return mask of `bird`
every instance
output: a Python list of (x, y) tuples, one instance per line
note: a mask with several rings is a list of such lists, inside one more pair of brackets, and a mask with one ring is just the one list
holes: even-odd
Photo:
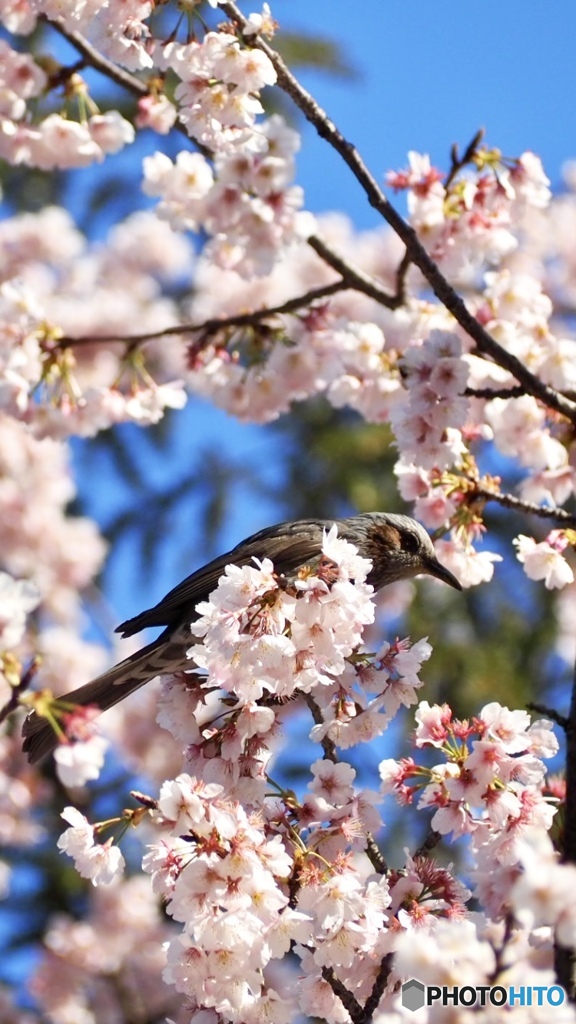
[[(346, 518), (326, 519), (311, 518), (284, 522), (262, 529), (187, 577), (152, 607), (120, 624), (116, 629), (125, 639), (149, 627), (165, 627), (156, 639), (86, 684), (64, 696), (68, 703), (81, 706), (94, 706), (102, 713), (158, 675), (174, 673), (195, 667), (186, 653), (194, 641), (192, 625), (199, 616), (196, 605), (208, 599), (228, 565), (244, 566), (265, 558), (271, 559), (278, 577), (289, 577), (302, 567), (318, 565), (324, 536), (335, 523), (339, 537), (355, 545), (360, 555), (371, 560), (372, 566), (366, 580), (377, 591), (391, 583), (426, 573), (461, 591), (462, 586), (455, 576), (439, 562), (429, 535), (419, 523), (406, 515), (371, 511)], [(23, 749), (32, 765), (42, 759), (58, 745), (59, 738), (47, 719), (33, 709), (23, 723)]]

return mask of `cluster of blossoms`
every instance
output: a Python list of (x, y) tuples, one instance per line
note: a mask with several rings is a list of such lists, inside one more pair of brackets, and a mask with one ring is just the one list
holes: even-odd
[[(527, 932), (516, 934), (513, 942), (507, 944), (506, 923), (487, 920), (479, 914), (475, 919), (438, 921), (432, 936), (423, 929), (404, 933), (399, 939), (395, 955), (395, 965), (403, 978), (419, 978), (424, 985), (439, 986), (448, 994), (448, 1006), (440, 999), (428, 1012), (428, 1020), (440, 1024), (448, 1019), (463, 1023), (478, 1018), (496, 1022), (512, 1020), (541, 1024), (552, 1018), (573, 1024), (576, 1016), (557, 980), (550, 958), (545, 961), (537, 938)], [(450, 996), (457, 991), (464, 995), (459, 1006), (452, 1006)], [(396, 1020), (407, 1021), (414, 1016), (412, 1011), (397, 1012)], [(466, 994), (476, 996), (476, 1006), (467, 1004)], [(506, 956), (505, 970), (500, 967), (502, 953)], [(383, 1024), (387, 1017), (374, 1018)]]
[(456, 275), (467, 278), (487, 263), (498, 263), (517, 248), (518, 243), (514, 230), (517, 219), (527, 205), (539, 209), (547, 207), (550, 197), (549, 182), (537, 157), (532, 153), (525, 153), (509, 167), (503, 165), (498, 152), (487, 151), (477, 161), (480, 172), (485, 164), (489, 172), (467, 177), (456, 176), (447, 186), (442, 183), (443, 174), (431, 166), (428, 156), (413, 152), (409, 153), (409, 170), (388, 173), (387, 182), (394, 190), (407, 190), (409, 217), (433, 258), (452, 279)]
[(170, 43), (158, 47), (157, 64), (164, 70), (171, 68), (180, 80), (174, 95), (179, 105), (179, 115), (189, 134), (204, 145), (217, 150), (229, 147), (253, 127), (257, 116), (263, 113), (264, 109), (258, 95), (262, 88), (276, 83), (276, 73), (269, 59), (261, 50), (241, 47), (239, 41), (232, 36), (217, 32), (208, 32), (201, 42), (193, 41), (186, 44)]
[[(358, 556), (354, 547), (337, 537), (335, 526), (325, 538), (321, 565), (286, 585), (273, 574), (273, 566), (267, 559), (258, 566), (229, 567), (209, 602), (198, 606), (202, 618), (194, 622), (193, 634), (204, 639), (189, 650), (195, 665), (208, 673), (203, 683), (194, 675), (190, 686), (167, 681), (160, 702), (159, 723), (186, 745), (186, 767), (197, 777), (226, 784), (228, 793), (256, 808), (266, 789), (266, 768), (291, 698), (298, 693), (312, 694), (320, 716), (310, 734), (315, 743), (326, 739), (344, 749), (382, 734), (401, 704), (408, 706), (416, 700), (416, 690), (422, 685), (417, 672), (432, 650), (425, 640), (412, 646), (408, 640), (385, 645), (376, 656), (358, 653), (364, 627), (375, 618), (371, 587), (364, 582), (371, 563)], [(234, 700), (231, 711), (218, 706), (208, 715), (205, 694), (217, 688)]]
[[(495, 951), (506, 944), (504, 918), (514, 912), (516, 922), (502, 983), (553, 984), (551, 962), (554, 939), (571, 946), (576, 938), (576, 904), (572, 896), (574, 867), (561, 865), (545, 835), (555, 810), (543, 797), (544, 758), (554, 755), (557, 746), (547, 722), (530, 723), (528, 715), (488, 704), (472, 724), (453, 719), (449, 709), (422, 702), (417, 710), (417, 746), (444, 753), (446, 761), (430, 769), (411, 762), (383, 761), (381, 795), (394, 790), (404, 805), (420, 793), (420, 806), (434, 810), (432, 826), (446, 836), (472, 836), (475, 891), (487, 913), (470, 915), (466, 905), (470, 894), (450, 869), (440, 867), (428, 856), (407, 856), (402, 868), (392, 870), (368, 857), (368, 837), (382, 826), (377, 794), (355, 786), (356, 773), (349, 764), (323, 759), (312, 764), (308, 792), (299, 800), (293, 791), (262, 795), (256, 808), (235, 796), (230, 777), (216, 783), (184, 773), (163, 784), (152, 815), (156, 834), (143, 860), (155, 892), (165, 900), (168, 914), (182, 929), (170, 934), (163, 977), (186, 997), (188, 1011), (224, 1021), (260, 1021), (265, 1013), (288, 1023), (299, 1012), (340, 1024), (351, 1020), (324, 972), (333, 971), (339, 983), (363, 1005), (370, 998), (385, 958), (395, 954), (374, 1012), (404, 1015), (398, 992), (399, 979), (415, 976), (432, 984), (496, 984), (498, 977)], [(62, 836), (61, 846), (76, 857), (81, 868), (94, 857), (97, 884), (104, 864), (114, 873), (109, 844), (101, 848), (97, 866), (92, 831), (80, 814), (69, 809), (64, 816), (75, 825)], [(304, 976), (295, 994), (291, 970), (285, 960), (291, 948), (298, 956)], [(538, 956), (530, 952), (531, 930), (538, 929)], [(432, 1019), (442, 1020), (442, 1007)]]
[[(3, 353), (3, 387), (12, 409), (34, 420), (39, 413), (29, 398), (39, 379), (57, 403), (44, 429), (53, 432), (52, 415), (66, 432), (89, 433), (124, 419), (155, 423), (167, 407), (182, 407), (186, 388), (211, 399), (241, 418), (262, 422), (274, 419), (296, 402), (323, 392), (336, 407), (348, 405), (373, 422), (392, 423), (402, 462), (420, 475), (419, 503), (438, 524), (458, 526), (449, 542), (452, 567), (459, 563), (468, 586), (490, 578), (495, 556), (475, 550), (479, 521), (457, 515), (475, 482), (473, 442), (491, 439), (505, 455), (517, 458), (528, 470), (520, 489), (526, 501), (564, 501), (575, 485), (565, 437), (533, 395), (500, 397), (515, 381), (507, 371), (480, 356), (443, 308), (416, 298), (421, 279), (410, 270), (406, 279), (414, 294), (396, 310), (351, 290), (294, 313), (261, 319), (249, 328), (199, 332), (186, 358), (171, 358), (178, 377), (166, 375), (166, 347), (150, 345), (122, 368), (127, 386), (118, 387), (118, 349), (100, 345), (97, 361), (92, 346), (58, 346), (58, 338), (95, 333), (113, 338), (128, 321), (140, 332), (175, 327), (178, 313), (132, 285), (123, 294), (143, 297), (136, 310), (116, 306), (118, 317), (101, 314), (115, 308), (99, 288), (87, 306), (101, 312), (92, 318), (44, 295), (34, 278), (31, 291), (15, 280), (16, 268), (4, 287), (5, 319), (20, 324)], [(180, 152), (173, 160), (161, 152), (145, 160), (144, 190), (160, 199), (155, 214), (169, 221), (175, 233), (156, 240), (168, 249), (185, 248), (183, 231), (203, 231), (209, 237), (197, 269), (191, 315), (194, 321), (263, 308), (335, 279), (332, 271), (305, 245), (316, 224), (303, 209), (302, 190), (293, 183), (298, 137), (278, 116), (265, 118), (260, 93), (278, 79), (274, 64), (258, 44), (258, 32), (273, 33), (270, 9), (247, 19), (244, 33), (207, 29), (181, 43), (176, 32), (156, 39), (150, 2), (111, 6), (97, 0), (73, 8), (36, 0), (6, 7), (2, 14), (10, 31), (30, 32), (36, 17), (61, 18), (66, 29), (84, 31), (107, 58), (129, 69), (157, 70), (159, 82), (140, 100), (134, 122), (165, 134), (178, 119), (205, 152)], [(408, 169), (388, 174), (388, 185), (406, 192), (410, 222), (443, 270), (473, 289), (468, 305), (499, 343), (556, 389), (571, 392), (576, 379), (572, 339), (550, 329), (551, 302), (538, 283), (553, 262), (547, 249), (537, 266), (522, 265), (518, 244), (550, 203), (549, 183), (536, 156), (528, 152), (513, 161), (479, 145), (445, 177), (422, 154), (410, 153)], [(52, 111), (43, 123), (48, 139), (46, 159), (71, 163), (94, 159), (93, 146), (109, 152), (128, 141), (132, 127), (114, 111), (91, 114), (78, 124)], [(26, 102), (52, 90), (53, 82), (38, 63), (4, 43), (3, 111), (14, 150), (7, 159), (24, 159), (24, 134), (37, 132), (26, 111)], [(341, 223), (321, 226), (364, 271), (394, 290), (400, 250), (389, 232), (357, 238)], [(73, 283), (64, 274), (58, 294), (75, 295), (80, 277), (76, 272)], [(498, 390), (496, 397), (463, 398), (464, 388)], [(99, 367), (89, 384), (77, 371), (78, 363)], [(159, 84), (166, 75), (174, 85), (172, 104)], [(86, 85), (70, 80), (69, 93), (82, 96)], [(555, 579), (567, 581), (572, 573), (567, 564)], [(178, 267), (189, 266), (189, 255), (181, 252)]]
[[(159, 74), (173, 73), (179, 79), (175, 91), (176, 106), (163, 95), (156, 95), (153, 90), (140, 101), (136, 122), (138, 127), (151, 127), (163, 134), (170, 130), (178, 117), (194, 140), (217, 150), (237, 142), (239, 136), (253, 128), (256, 117), (264, 112), (257, 93), (276, 82), (276, 73), (268, 57), (258, 49), (242, 46), (234, 37), (222, 32), (207, 32), (202, 41), (166, 43), (153, 36), (149, 20), (155, 6), (148, 0), (134, 0), (129, 4), (111, 4), (106, 0), (89, 0), (68, 6), (53, 0), (22, 0), (17, 9), (9, 5), (0, 15), (9, 31), (30, 33), (37, 15), (60, 22), (68, 31), (86, 32), (89, 41), (111, 60), (130, 70), (154, 70)], [(54, 82), (30, 56), (22, 55), (2, 40), (0, 82), (0, 155), (12, 164), (25, 164), (44, 169), (82, 167), (100, 161), (134, 141), (135, 129), (116, 109), (101, 115), (92, 100), (85, 82), (78, 73), (54, 72)], [(82, 114), (79, 121), (54, 111), (32, 124), (27, 101), (43, 96), (64, 83), (67, 102), (75, 98)], [(252, 31), (271, 31), (273, 23), (268, 10), (252, 18)]]
[[(341, 1019), (337, 998), (323, 979), (321, 968), (335, 964), (367, 987), (374, 975), (373, 955), (384, 948), (383, 933), (392, 899), (387, 878), (374, 876), (366, 863), (359, 868), (345, 851), (347, 822), (353, 823), (353, 771), (349, 765), (318, 762), (311, 767), (315, 778), (307, 801), (290, 806), (280, 799), (264, 803), (263, 816), (248, 818), (240, 805), (227, 800), (223, 787), (182, 775), (162, 788), (156, 815), (164, 837), (145, 858), (145, 867), (153, 876), (154, 889), (165, 897), (169, 914), (183, 924), (183, 934), (170, 944), (165, 976), (188, 996), (191, 1008), (213, 1007), (223, 1020), (261, 1020), (264, 1013), (288, 1023), (299, 1010), (331, 1020)], [(272, 986), (266, 971), (273, 960), (283, 960), (293, 943), (308, 975), (296, 1004), (289, 973), (277, 973)], [(322, 822), (332, 822), (332, 828), (320, 827)]]
[[(361, 850), (368, 832), (382, 827), (374, 793), (354, 790), (355, 771), (348, 765), (322, 761), (313, 764), (310, 792), (301, 803), (283, 793), (269, 798), (268, 770), (275, 737), (297, 691), (312, 695), (325, 721), (314, 725), (311, 736), (345, 745), (379, 734), (401, 704), (414, 703), (420, 663), (430, 654), (429, 645), (400, 642), (384, 647), (377, 658), (357, 655), (364, 626), (373, 620), (372, 588), (364, 582), (371, 565), (351, 545), (337, 537), (335, 526), (325, 539), (319, 564), (281, 583), (270, 564), (228, 568), (209, 601), (200, 606), (193, 632), (204, 640), (189, 651), (195, 664), (208, 672), (204, 679), (195, 672), (166, 680), (157, 718), (185, 747), (186, 773), (162, 785), (154, 819), (160, 832), (144, 862), (172, 917), (183, 925), (183, 934), (170, 942), (164, 976), (195, 1006), (212, 1007), (227, 1020), (258, 1020), (264, 1006), (275, 1006), (274, 1019), (291, 1020), (294, 1009), (286, 977), (278, 993), (265, 974), (270, 960), (281, 960), (296, 941), (309, 978), (301, 1006), (312, 1014), (330, 998), (321, 968), (335, 962), (368, 991), (375, 976), (375, 957), (386, 949), (382, 932), (390, 903), (402, 904), (403, 881), (375, 878), (368, 862), (357, 865), (352, 851)], [(98, 885), (116, 881), (124, 865), (113, 843), (95, 844), (93, 829), (79, 812), (70, 807), (63, 813), (70, 826), (60, 839), (60, 848), (74, 858), (79, 871)], [(332, 1013), (338, 1018), (338, 999), (331, 993)]]
[(470, 722), (454, 719), (449, 706), (431, 706), (424, 700), (417, 710), (416, 748), (437, 750), (444, 758), (440, 763), (430, 767), (417, 764), (411, 758), (398, 762), (389, 759), (380, 765), (383, 793), (393, 792), (402, 804), (411, 803), (417, 796), (419, 807), (435, 808), (431, 824), (441, 835), (470, 836), (476, 863), (476, 892), (484, 907), (497, 918), (507, 910), (509, 889), (520, 870), (522, 842), (531, 832), (550, 828), (556, 809), (543, 793), (545, 768), (541, 758), (551, 758), (557, 753), (558, 745), (549, 720), (531, 722), (527, 712), (510, 710), (495, 702), (485, 706), (477, 717)]
[(36, 608), (40, 601), (40, 593), (37, 587), (28, 580), (15, 580), (8, 574), (0, 571), (0, 653), (13, 650), (20, 643), (23, 638), (26, 625), (26, 617), (29, 612)]
[(391, 417), (399, 449), (404, 460), (426, 469), (434, 468), (443, 469), (454, 464), (463, 453), (464, 448), (459, 428), (466, 422), (468, 403), (463, 394), (468, 378), (468, 366), (461, 356), (461, 346), (458, 336), (447, 332), (432, 331), (420, 347), (409, 348), (403, 359), (404, 385), (408, 391), (408, 401), (395, 409)]
[[(212, 1007), (227, 1019), (251, 1019), (245, 1016), (259, 999), (272, 1003), (278, 995), (264, 983), (263, 970), (272, 958), (286, 955), (300, 918), (288, 908), (289, 898), (280, 885), (289, 877), (293, 864), (279, 836), (267, 840), (264, 828), (251, 821), (240, 805), (227, 800), (223, 787), (183, 775), (163, 786), (158, 803), (159, 822), (166, 836), (145, 858), (144, 868), (152, 874), (154, 890), (166, 899), (169, 914), (185, 925), (183, 933), (172, 942), (168, 950), (165, 977), (196, 1006)], [(288, 1020), (283, 1014), (273, 1019)]]
[[(48, 438), (39, 441), (23, 424), (4, 414), (0, 415), (0, 563), (5, 571), (0, 572), (0, 711), (10, 707), (19, 686), (30, 677), (35, 658), (42, 658), (42, 683), (60, 692), (71, 687), (84, 672), (86, 678), (102, 666), (104, 650), (79, 638), (82, 619), (79, 593), (91, 582), (103, 559), (106, 548), (94, 524), (87, 519), (67, 517), (66, 507), (75, 494), (66, 451), (58, 441)], [(3, 733), (0, 740), (0, 844), (4, 850), (32, 845), (40, 839), (42, 831), (33, 812), (35, 803), (49, 798), (51, 790), (26, 765), (20, 747), (18, 726), (9, 733)], [(0, 884), (4, 893), (10, 871), (2, 859), (0, 863)]]
[[(323, 392), (335, 407), (351, 406), (372, 422), (391, 422), (401, 455), (397, 468), (404, 498), (417, 501), (416, 512), (432, 528), (457, 525), (446, 552), (452, 569), (458, 566), (465, 586), (490, 579), (498, 554), (476, 550), (474, 542), (482, 532), (479, 517), (456, 515), (471, 497), (481, 477), (474, 454), (473, 443), (493, 440), (504, 454), (520, 459), (528, 473), (520, 485), (523, 499), (561, 503), (574, 492), (574, 476), (565, 439), (556, 422), (533, 396), (464, 398), (465, 389), (506, 391), (516, 383), (510, 373), (473, 352), (470, 340), (440, 307), (411, 298), (399, 311), (388, 311), (366, 296), (342, 294), (295, 314), (278, 314), (247, 329), (230, 329), (200, 338), (190, 351), (189, 387), (243, 419), (267, 421), (288, 410), (292, 403)], [(538, 371), (551, 385), (570, 392), (574, 373), (573, 341), (554, 335), (549, 324), (552, 305), (535, 276), (516, 272), (501, 254), (498, 269), (488, 271), (469, 302), (481, 322), (507, 351)], [(210, 249), (201, 257), (197, 272), (198, 289), (190, 310), (194, 321), (280, 304), (291, 295), (332, 281), (331, 273), (304, 245), (288, 251), (270, 273), (251, 285), (244, 280), (242, 267), (216, 268)], [(499, 202), (506, 208), (507, 236), (524, 225), (530, 212), (541, 214), (549, 196), (538, 159), (528, 152), (509, 170), (500, 166), (466, 183), (480, 195), (501, 191)], [(368, 272), (393, 285), (392, 264), (394, 245), (389, 235), (375, 232), (360, 239), (329, 218), (318, 225), (334, 249), (347, 252)], [(418, 178), (408, 175), (403, 187), (418, 196), (424, 187)], [(464, 227), (450, 242), (466, 256), (467, 235)], [(484, 238), (497, 228), (489, 217), (482, 229)], [(487, 247), (481, 252), (484, 264), (495, 257)], [(446, 223), (453, 226), (451, 213), (445, 212)]]
[[(498, 554), (475, 550), (485, 493), (500, 484), (479, 471), (485, 441), (522, 467), (521, 500), (560, 506), (574, 495), (573, 432), (532, 393), (517, 394), (515, 376), (480, 351), (444, 308), (430, 300), (414, 267), (404, 274), (403, 301), (377, 302), (378, 292), (398, 293), (403, 248), (390, 231), (356, 234), (342, 217), (313, 220), (294, 181), (298, 136), (279, 116), (266, 118), (260, 92), (277, 81), (275, 66), (253, 38), (274, 28), (269, 10), (249, 18), (244, 32), (202, 30), (184, 42), (164, 29), (173, 11), (147, 0), (5, 0), (0, 17), (8, 32), (31, 34), (39, 16), (85, 36), (109, 62), (150, 75), (131, 122), (114, 110), (99, 113), (77, 69), (31, 56), (0, 40), (0, 157), (43, 169), (85, 167), (133, 142), (136, 127), (167, 134), (178, 121), (203, 152), (157, 153), (144, 162), (144, 191), (159, 200), (154, 211), (130, 216), (97, 245), (89, 243), (58, 207), (7, 219), (0, 227), (0, 643), (2, 704), (9, 704), (34, 654), (42, 655), (42, 683), (60, 693), (99, 671), (103, 652), (79, 639), (79, 594), (99, 570), (105, 549), (93, 523), (64, 515), (73, 494), (62, 437), (93, 434), (123, 420), (155, 424), (167, 408), (181, 408), (189, 391), (209, 398), (243, 420), (269, 423), (298, 401), (320, 395), (396, 432), (399, 489), (429, 528), (454, 531), (437, 549), (465, 586), (490, 579)], [(319, 562), (293, 579), (279, 580), (270, 562), (227, 571), (195, 623), (190, 672), (164, 680), (158, 713), (165, 741), (149, 738), (154, 694), (136, 712), (112, 711), (112, 733), (128, 742), (131, 767), (159, 782), (160, 796), (147, 802), (145, 869), (153, 880), (123, 879), (124, 857), (76, 808), (68, 807), (59, 847), (93, 883), (90, 923), (60, 917), (51, 922), (32, 990), (54, 1024), (121, 1019), (129, 1006), (185, 1024), (291, 1022), (300, 1013), (342, 1024), (351, 1019), (342, 990), (362, 1006), (372, 1000), (375, 1021), (403, 1019), (397, 988), (401, 979), (486, 985), (501, 972), (539, 985), (552, 983), (552, 943), (576, 946), (575, 868), (561, 864), (545, 835), (555, 813), (542, 762), (557, 750), (549, 725), (491, 703), (469, 724), (423, 701), (417, 713), (416, 745), (443, 756), (432, 768), (410, 759), (382, 762), (380, 795), (358, 786), (353, 766), (336, 761), (336, 753), (380, 736), (401, 706), (414, 704), (429, 643), (395, 640), (371, 655), (359, 649), (374, 614), (367, 562), (331, 533)], [(441, 175), (422, 154), (410, 153), (408, 170), (389, 174), (388, 185), (406, 192), (410, 223), (443, 272), (466, 289), (466, 305), (501, 347), (564, 397), (576, 391), (574, 326), (554, 308), (576, 300), (576, 175), (568, 169), (569, 194), (550, 201), (549, 182), (533, 153), (510, 162), (478, 146), (467, 166)], [(419, 854), (388, 870), (371, 838), (384, 824), (378, 805), (389, 791), (432, 814), (432, 827), (448, 839), (469, 838), (474, 894), (484, 911), (468, 914), (468, 892), (452, 871)], [(15, 730), (0, 739), (0, 825), (6, 846), (38, 840), (33, 801), (51, 798), (51, 786), (24, 764)], [(326, 757), (312, 764), (307, 793), (287, 791), (271, 778), (272, 760), (301, 693), (314, 713), (310, 739), (323, 745)], [(564, 591), (563, 617), (573, 633), (573, 534), (565, 528), (539, 540), (520, 534), (516, 551), (528, 577)], [(56, 757), (60, 781), (69, 788), (98, 775), (107, 743), (67, 709), (61, 724), (81, 741), (60, 745)], [(369, 282), (365, 293), (336, 271), (306, 243), (315, 230)], [(187, 353), (177, 332), (183, 313), (169, 293), (194, 281), (187, 312), (197, 326)], [(216, 329), (204, 321), (249, 313), (253, 323)], [(201, 232), (208, 240), (194, 268), (187, 231)], [(304, 976), (296, 993), (288, 953), (296, 953)], [(172, 923), (160, 918), (156, 897), (164, 899)], [(265, 313), (301, 295), (289, 312)], [(311, 289), (327, 289), (316, 303), (306, 297)], [(6, 888), (8, 869), (0, 864), (0, 887)]]
[[(300, 1011), (336, 1023), (351, 1019), (323, 973), (328, 967), (362, 1005), (370, 995), (383, 959), (394, 951), (394, 965), (375, 1014), (391, 1012), (403, 1020), (397, 988), (399, 978), (416, 976), (432, 984), (490, 984), (497, 977), (495, 948), (505, 938), (500, 914), (469, 916), (465, 904), (470, 894), (452, 874), (426, 857), (408, 858), (400, 871), (376, 870), (360, 852), (365, 830), (379, 823), (373, 795), (354, 791), (354, 771), (348, 764), (323, 761), (312, 764), (313, 780), (304, 801), (265, 800), (260, 816), (248, 818), (240, 805), (227, 799), (223, 787), (182, 775), (162, 787), (155, 820), (164, 837), (145, 856), (145, 866), (173, 918), (184, 928), (169, 944), (165, 977), (188, 997), (191, 1011), (211, 1008), (224, 1020), (261, 1020), (264, 1013), (288, 1022)], [(575, 869), (558, 864), (557, 856), (534, 828), (535, 814), (514, 843), (515, 876), (508, 880), (506, 908), (517, 913), (526, 931), (519, 929), (507, 958), (507, 970), (527, 984), (552, 984), (551, 952), (554, 935), (569, 945), (574, 941), (575, 900), (567, 898)], [(305, 973), (295, 997), (290, 975), (269, 968), (287, 954), (292, 943)], [(485, 716), (492, 719), (494, 745), (518, 746), (506, 732), (506, 709), (485, 708)], [(507, 817), (493, 815), (491, 826), (510, 854)], [(529, 953), (529, 929), (540, 928), (538, 958)], [(538, 884), (538, 864), (545, 868), (549, 889)], [(442, 1020), (442, 1007), (433, 1019)], [(534, 756), (534, 770), (542, 765)]]
[(75, 808), (71, 806), (62, 811), (62, 816), (70, 825), (58, 842), (59, 849), (74, 858), (76, 869), (82, 877), (90, 878), (94, 885), (108, 885), (123, 871), (125, 862), (118, 845), (95, 843), (94, 829), (88, 824), (84, 816)]
[(267, 274), (289, 246), (313, 233), (313, 216), (301, 211), (303, 193), (301, 187), (291, 184), (294, 173), (294, 155), (299, 147), (299, 136), (276, 114), (233, 146), (217, 154), (212, 165), (199, 153), (180, 152), (174, 163), (160, 151), (144, 160), (144, 189), (149, 195), (161, 197), (156, 212), (176, 230), (205, 230), (211, 239), (204, 253), (212, 263), (225, 269), (235, 269), (244, 279)]
[[(471, 723), (454, 720), (449, 708), (419, 704), (415, 746), (441, 752), (445, 760), (429, 769), (410, 760), (381, 762), (381, 795), (355, 787), (355, 770), (348, 764), (327, 759), (313, 763), (308, 793), (301, 799), (271, 782), (269, 771), (274, 742), (289, 705), (280, 703), (298, 691), (310, 694), (324, 719), (313, 726), (312, 737), (344, 747), (376, 735), (402, 704), (414, 702), (419, 664), (431, 652), (427, 643), (387, 645), (376, 658), (357, 654), (364, 626), (372, 620), (371, 590), (364, 581), (370, 565), (332, 531), (325, 539), (319, 564), (280, 585), (271, 563), (227, 569), (193, 629), (205, 641), (190, 650), (194, 662), (208, 674), (187, 673), (165, 681), (158, 718), (185, 748), (185, 772), (162, 784), (152, 817), (157, 832), (143, 862), (174, 921), (182, 926), (169, 940), (163, 978), (185, 996), (191, 1014), (211, 1012), (224, 1021), (260, 1021), (264, 1012), (288, 1023), (298, 1011), (339, 1024), (350, 1019), (324, 972), (329, 968), (362, 1005), (371, 996), (383, 958), (398, 951), (398, 961), (380, 992), (379, 1011), (398, 1010), (397, 980), (420, 969), (421, 946), (403, 938), (407, 933), (445, 939), (449, 920), (453, 941), (463, 943), (456, 965), (478, 944), (487, 946), (474, 975), (481, 984), (495, 959), (486, 935), (513, 908), (526, 906), (523, 927), (542, 929), (541, 942), (549, 965), (554, 935), (572, 943), (576, 908), (556, 898), (569, 873), (534, 836), (550, 827), (555, 809), (544, 796), (544, 758), (553, 756), (558, 748), (548, 722), (531, 723), (528, 715), (491, 703)], [(394, 872), (368, 858), (368, 838), (384, 824), (376, 804), (392, 790), (404, 804), (419, 794), (419, 807), (433, 809), (432, 827), (447, 837), (472, 836), (475, 891), (490, 917), (468, 921), (468, 893), (452, 872), (423, 857), (408, 857), (402, 869)], [(63, 815), (71, 825), (58, 844), (96, 885), (118, 882), (122, 858), (112, 841), (95, 846), (94, 829), (71, 807)], [(295, 996), (284, 958), (293, 947), (306, 977)], [(552, 882), (549, 901), (536, 892), (536, 861), (543, 856)], [(534, 982), (541, 982), (549, 966), (535, 965)], [(526, 861), (532, 873), (520, 873)]]
[(571, 567), (564, 558), (563, 553), (569, 544), (574, 531), (553, 530), (544, 541), (538, 543), (534, 539), (521, 534), (514, 542), (517, 549), (517, 557), (523, 563), (527, 576), (534, 580), (543, 580), (547, 589), (561, 588), (574, 581), (574, 574)]
[(78, 592), (88, 585), (102, 564), (106, 546), (91, 520), (79, 517), (71, 519), (66, 516), (66, 507), (75, 494), (66, 451), (59, 442), (50, 438), (38, 439), (21, 423), (6, 415), (0, 418), (2, 439), (0, 450), (0, 558), (7, 572), (18, 578), (28, 580), (39, 589), (44, 609), (58, 622), (70, 621), (78, 611)]
[(162, 294), (162, 283), (177, 280), (190, 258), (190, 246), (150, 214), (137, 213), (113, 229), (105, 245), (89, 245), (63, 209), (47, 208), (38, 215), (22, 215), (0, 224), (0, 324), (3, 332), (0, 347), (0, 409), (29, 425), (37, 436), (91, 435), (113, 424), (128, 420), (144, 424), (158, 422), (167, 407), (181, 408), (186, 400), (182, 382), (174, 377), (184, 369), (184, 360), (157, 342), (148, 345), (146, 362), (138, 352), (128, 354), (121, 345), (82, 344), (75, 347), (59, 346), (62, 335), (122, 337), (127, 321), (137, 329), (155, 331), (176, 319), (175, 305)]
[[(170, 938), (171, 930), (146, 877), (139, 875), (108, 885), (91, 889), (89, 896), (90, 912), (81, 921), (63, 913), (54, 916), (45, 934), (43, 956), (31, 980), (30, 992), (43, 1010), (44, 1019), (59, 1024), (74, 1021), (95, 1024), (124, 1019), (127, 1005), (134, 1012), (142, 1010), (149, 1019), (162, 1020), (167, 1018), (177, 1024), (189, 1024), (191, 1014), (182, 1008), (182, 996), (170, 987), (162, 985), (160, 975), (165, 962), (163, 946)], [(38, 1024), (36, 1013), (26, 1018), (21, 1012), (13, 1019), (6, 1014), (2, 1019), (12, 1024)]]
[(7, 0), (2, 9), (2, 20), (10, 32), (26, 35), (36, 29), (38, 20), (42, 16), (50, 20), (61, 19), (67, 29), (88, 33), (93, 44), (109, 58), (133, 70), (152, 67), (152, 61), (146, 51), (146, 42), (150, 36), (150, 31), (146, 23), (153, 11), (153, 4), (148, 0), (130, 0), (130, 3), (120, 5), (112, 4), (105, 0), (78, 0), (73, 4), (65, 4), (57, 0)]
[[(28, 119), (27, 100), (39, 98), (48, 88), (48, 77), (41, 67), (27, 54), (22, 54), (10, 47), (4, 39), (0, 41), (0, 157), (14, 165), (24, 164), (46, 170), (57, 168), (85, 167), (95, 162), (102, 162), (106, 155), (115, 153), (135, 139), (134, 127), (116, 111), (104, 113), (94, 112), (81, 121), (76, 121), (53, 111), (33, 125)], [(75, 82), (75, 89), (84, 95), (85, 85), (78, 78)]]
[(301, 573), (292, 586), (285, 589), (275, 576), (272, 561), (265, 559), (255, 567), (229, 567), (210, 600), (199, 604), (200, 619), (194, 623), (194, 634), (204, 640), (189, 651), (195, 663), (209, 673), (216, 684), (245, 702), (258, 700), (267, 692), (287, 700), (295, 691), (308, 692), (322, 685), (330, 686), (333, 678), (343, 674), (347, 659), (361, 642), (363, 626), (374, 619), (373, 588), (364, 582), (372, 564), (358, 555), (354, 546), (339, 538), (335, 524), (324, 538), (320, 563), (315, 572)]

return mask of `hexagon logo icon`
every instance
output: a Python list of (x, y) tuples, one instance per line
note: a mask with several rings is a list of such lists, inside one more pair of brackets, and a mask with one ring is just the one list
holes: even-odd
[(402, 1006), (414, 1012), (421, 1008), (425, 1003), (425, 986), (420, 982), (415, 979), (412, 979), (402, 985), (401, 994), (401, 998)]

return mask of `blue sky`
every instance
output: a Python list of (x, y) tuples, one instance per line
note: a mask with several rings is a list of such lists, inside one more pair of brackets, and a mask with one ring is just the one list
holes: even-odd
[[(335, 81), (314, 72), (300, 76), (348, 139), (356, 145), (379, 180), (388, 168), (404, 166), (408, 149), (428, 152), (438, 166), (445, 166), (451, 144), (457, 141), (463, 148), (481, 125), (486, 129), (488, 143), (512, 157), (529, 148), (542, 157), (553, 185), (559, 184), (562, 161), (576, 155), (576, 114), (574, 64), (576, 41), (576, 5), (570, 2), (538, 3), (522, 0), (486, 0), (481, 4), (451, 0), (402, 0), (365, 0), (351, 5), (340, 0), (270, 0), (273, 12), (283, 28), (318, 32), (338, 41), (361, 76), (355, 81)], [(299, 180), (306, 187), (307, 205), (315, 212), (324, 209), (347, 209), (361, 228), (377, 224), (377, 215), (366, 206), (349, 173), (309, 129), (299, 159)]]

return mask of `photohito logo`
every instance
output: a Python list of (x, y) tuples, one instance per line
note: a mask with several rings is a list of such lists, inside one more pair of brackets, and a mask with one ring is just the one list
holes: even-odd
[(403, 1007), (414, 1012), (425, 1006), (431, 1006), (437, 1003), (444, 1006), (484, 1007), (488, 1005), (499, 1006), (546, 1006), (555, 1007), (563, 1004), (566, 997), (564, 989), (559, 986), (469, 986), (443, 986), (425, 985), (416, 979), (411, 979), (402, 985), (401, 998)]

